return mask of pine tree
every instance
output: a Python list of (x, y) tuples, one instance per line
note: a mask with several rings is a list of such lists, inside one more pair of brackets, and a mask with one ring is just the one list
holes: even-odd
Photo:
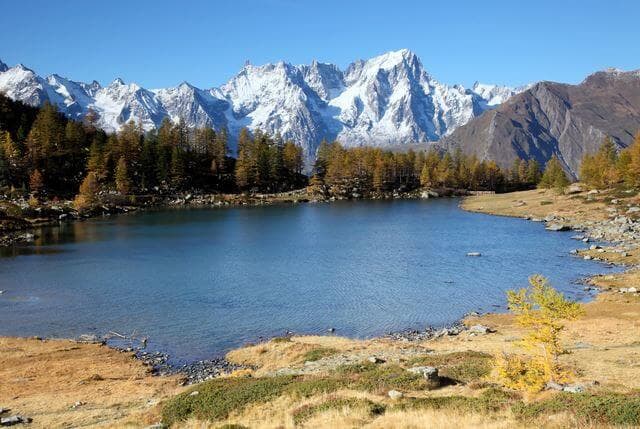
[(95, 173), (98, 179), (104, 179), (106, 175), (104, 170), (105, 166), (102, 147), (100, 145), (97, 139), (98, 138), (94, 138), (90, 147), (89, 152), (89, 156), (87, 162), (87, 171)]
[(115, 174), (115, 179), (116, 189), (120, 194), (125, 195), (129, 193), (131, 186), (129, 174), (128, 169), (127, 162), (123, 156), (121, 156), (118, 161)]
[(539, 186), (543, 188), (550, 189), (552, 188), (561, 194), (564, 190), (570, 183), (558, 158), (554, 154), (546, 165), (545, 170), (540, 181)]
[(253, 143), (247, 129), (243, 128), (240, 132), (238, 140), (238, 144), (235, 174), (236, 182), (236, 186), (241, 190), (247, 189), (252, 184), (253, 180), (251, 157)]
[(526, 178), (525, 182), (530, 184), (537, 185), (541, 177), (540, 166), (537, 160), (532, 158), (528, 161), (527, 166)]
[(184, 155), (182, 151), (179, 147), (175, 146), (172, 151), (171, 160), (171, 184), (174, 189), (179, 190), (183, 187), (185, 180), (185, 170)]

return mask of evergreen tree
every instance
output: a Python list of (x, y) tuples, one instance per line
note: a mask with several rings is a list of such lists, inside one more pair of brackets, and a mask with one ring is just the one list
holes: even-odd
[(174, 146), (172, 151), (171, 162), (171, 184), (174, 189), (179, 190), (183, 187), (185, 180), (185, 170), (184, 153), (178, 146)]
[(243, 190), (252, 185), (253, 181), (252, 162), (251, 163), (253, 142), (247, 129), (243, 128), (240, 132), (238, 140), (238, 144), (236, 166), (235, 172), (236, 184), (239, 189)]
[(124, 156), (121, 156), (118, 161), (115, 173), (115, 179), (116, 189), (120, 194), (125, 195), (129, 193), (131, 189), (131, 185), (130, 180), (128, 169), (127, 162)]
[(559, 192), (564, 192), (564, 190), (570, 183), (558, 158), (554, 154), (551, 159), (547, 163), (539, 185), (540, 187), (548, 189), (554, 189)]

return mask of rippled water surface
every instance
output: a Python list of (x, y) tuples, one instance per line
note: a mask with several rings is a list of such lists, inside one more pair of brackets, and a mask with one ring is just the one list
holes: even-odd
[[(577, 298), (584, 298), (582, 288), (572, 283), (579, 278), (603, 270), (602, 265), (569, 257), (568, 251), (576, 245), (567, 233), (546, 233), (542, 224), (515, 219), (468, 213), (459, 209), (455, 199), (418, 201), (358, 202), (224, 209), (180, 210), (142, 213), (71, 224), (43, 231), (37, 247), (11, 250), (0, 263), (0, 331), (0, 335), (31, 335), (67, 337), (90, 332), (102, 334), (111, 331), (149, 335), (151, 348), (168, 351), (174, 358), (188, 360), (207, 358), (244, 343), (286, 332), (322, 333), (334, 326), (337, 334), (364, 337), (382, 334), (388, 331), (451, 323), (470, 310), (493, 311), (504, 305), (504, 290), (525, 285), (528, 276), (536, 272), (548, 276), (556, 287)], [(482, 252), (482, 257), (466, 257), (470, 251)]]

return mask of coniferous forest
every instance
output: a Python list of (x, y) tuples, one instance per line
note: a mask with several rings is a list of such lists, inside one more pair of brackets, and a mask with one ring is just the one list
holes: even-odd
[(305, 154), (296, 143), (257, 130), (253, 132), (243, 129), (238, 136), (236, 154), (229, 151), (229, 137), (225, 130), (215, 131), (211, 128), (190, 129), (181, 121), (174, 123), (166, 118), (157, 130), (144, 131), (140, 125), (133, 122), (125, 123), (118, 133), (107, 133), (96, 126), (99, 117), (90, 111), (81, 122), (69, 119), (50, 104), (34, 108), (0, 95), (0, 188), (6, 195), (29, 196), (36, 200), (77, 197), (76, 204), (81, 209), (98, 203), (100, 194), (138, 195), (155, 194), (169, 195), (184, 192), (217, 193), (276, 193), (309, 187), (310, 191), (318, 195), (342, 197), (353, 197), (412, 191), (423, 188), (505, 191), (535, 187), (542, 175), (537, 161), (516, 161), (511, 169), (503, 170), (493, 161), (481, 160), (458, 151), (452, 154), (442, 153), (437, 150), (398, 152), (368, 147), (346, 148), (337, 142), (321, 142), (309, 175), (305, 174)]

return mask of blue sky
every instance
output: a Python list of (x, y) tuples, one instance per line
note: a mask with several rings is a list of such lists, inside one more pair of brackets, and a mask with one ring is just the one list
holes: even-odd
[(389, 50), (408, 48), (417, 53), (428, 71), (442, 82), (469, 85), (475, 81), (514, 85), (540, 80), (550, 80), (577, 83), (591, 72), (611, 66), (627, 69), (640, 69), (640, 2), (615, 0), (496, 1), (320, 0), (150, 1), (142, 0), (82, 1), (70, 0), (58, 1), (0, 0), (0, 60), (10, 65), (22, 62), (43, 76), (55, 72), (73, 79), (89, 81), (95, 79), (104, 84), (118, 77), (152, 88), (175, 85), (185, 80), (199, 87), (219, 86), (238, 71), (247, 59), (257, 65), (282, 59), (294, 63), (308, 63), (313, 59), (345, 66), (355, 59), (371, 57)]

